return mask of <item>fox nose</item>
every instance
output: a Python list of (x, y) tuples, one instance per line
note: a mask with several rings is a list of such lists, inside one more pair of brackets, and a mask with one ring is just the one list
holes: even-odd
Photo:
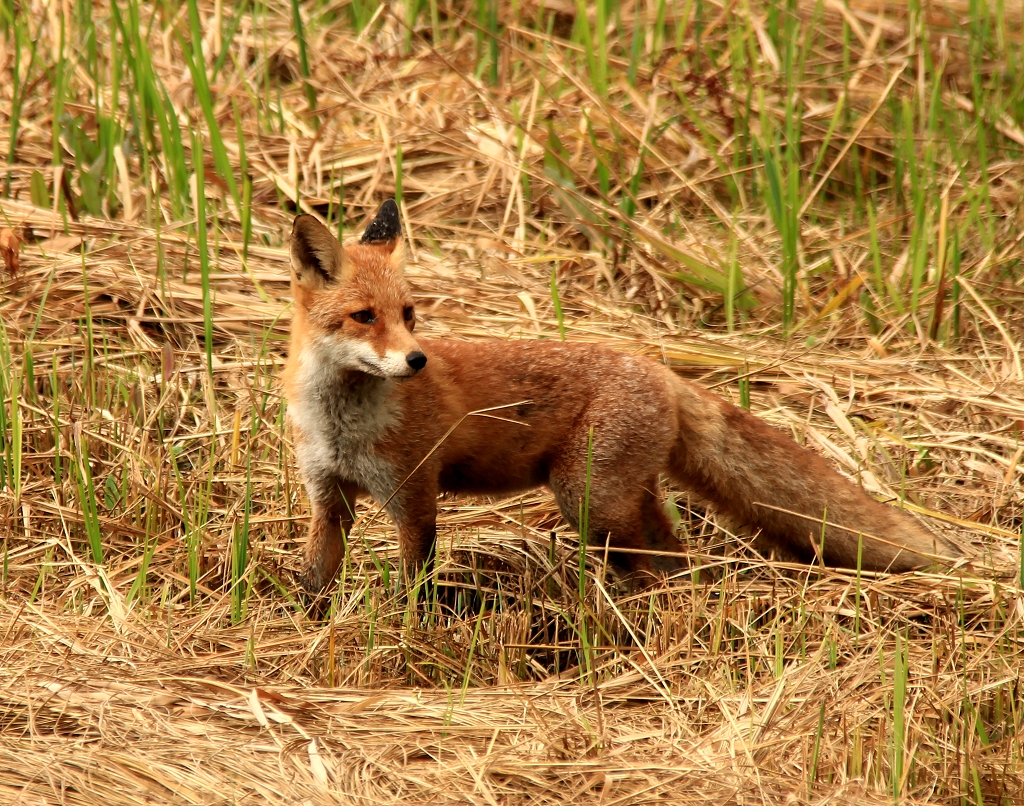
[(413, 351), (406, 356), (407, 364), (416, 372), (420, 371), (427, 363), (427, 358), (423, 352), (419, 351)]

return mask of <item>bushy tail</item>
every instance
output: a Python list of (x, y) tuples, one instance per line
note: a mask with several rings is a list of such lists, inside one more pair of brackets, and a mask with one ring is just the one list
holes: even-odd
[[(762, 540), (786, 554), (811, 563), (822, 546), (824, 564), (854, 568), (858, 562), (858, 542), (862, 542), (861, 567), (865, 570), (900, 572), (935, 564), (937, 558), (959, 557), (959, 550), (924, 529), (905, 513), (876, 501), (831, 468), (822, 457), (802, 447), (765, 422), (697, 386), (676, 377), (679, 419), (679, 434), (669, 469), (677, 482), (695, 492), (736, 525), (757, 530)], [(822, 523), (827, 523), (822, 545)]]

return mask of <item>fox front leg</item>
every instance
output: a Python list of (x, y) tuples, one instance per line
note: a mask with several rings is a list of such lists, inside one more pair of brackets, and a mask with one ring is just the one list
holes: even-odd
[(304, 590), (311, 596), (318, 596), (333, 582), (344, 559), (345, 540), (354, 521), (354, 505), (360, 490), (352, 485), (338, 485), (328, 494), (311, 497), (312, 511), (308, 538), (305, 549), (301, 581)]
[(407, 574), (412, 578), (424, 567), (429, 572), (433, 564), (436, 536), (437, 486), (424, 480), (419, 483), (410, 484), (392, 504), (388, 506), (388, 510), (398, 527), (401, 558)]

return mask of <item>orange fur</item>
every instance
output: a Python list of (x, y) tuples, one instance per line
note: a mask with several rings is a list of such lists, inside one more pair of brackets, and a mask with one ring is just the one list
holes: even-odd
[(633, 572), (674, 570), (680, 545), (662, 508), (658, 482), (663, 472), (737, 524), (757, 531), (768, 544), (807, 561), (815, 558), (824, 520), (823, 561), (853, 568), (861, 539), (864, 569), (903, 571), (928, 564), (930, 555), (959, 554), (898, 509), (876, 502), (829, 467), (824, 460), (755, 417), (651, 361), (593, 345), (539, 341), (462, 341), (414, 339), (411, 295), (402, 273), (403, 252), (396, 208), (388, 202), (359, 243), (344, 247), (310, 215), (296, 218), (292, 241), (292, 280), (295, 308), (284, 383), (299, 461), (312, 505), (312, 521), (305, 556), (304, 585), (314, 593), (331, 583), (343, 558), (342, 531), (351, 528), (354, 499), (366, 493), (382, 503), (397, 525), (403, 558), (414, 566), (429, 560), (435, 540), (436, 499), (440, 492), (513, 493), (541, 485), (550, 487), (564, 516), (576, 529), (585, 485), (588, 442), (593, 434), (588, 541), (616, 548), (648, 550), (667, 554), (613, 553), (613, 559)]

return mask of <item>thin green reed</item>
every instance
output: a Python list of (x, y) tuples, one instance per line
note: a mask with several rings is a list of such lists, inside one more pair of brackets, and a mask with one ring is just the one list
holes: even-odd
[[(7, 160), (8, 165), (12, 165), (15, 161), (17, 142), (20, 129), (21, 111), (28, 83), (35, 61), (37, 45), (40, 38), (38, 29), (34, 37), (27, 31), (28, 23), (23, 15), (14, 15), (6, 5), (0, 8), (0, 16), (9, 21), (13, 34), (12, 92), (9, 141)], [(26, 43), (29, 47), (28, 64), (23, 67), (22, 55)], [(9, 195), (12, 175), (8, 170), (5, 186), (5, 195)]]
[[(149, 173), (151, 153), (156, 154), (160, 151), (154, 132), (153, 118), (162, 101), (154, 85), (158, 80), (153, 72), (148, 49), (142, 42), (142, 29), (139, 17), (137, 0), (128, 0), (123, 16), (118, 3), (111, 4), (111, 18), (112, 22), (111, 39), (115, 39), (120, 32), (119, 55), (125, 66), (128, 107), (126, 116), (130, 123), (130, 129), (134, 134), (135, 144), (144, 173)], [(181, 177), (175, 174), (168, 159), (165, 174), (174, 218), (179, 218), (183, 213)], [(153, 219), (151, 190), (147, 184), (146, 203), (146, 216)], [(171, 147), (167, 133), (161, 132), (164, 151)], [(128, 79), (132, 82), (129, 88)]]
[[(64, 112), (65, 94), (67, 93), (72, 71), (69, 67), (65, 52), (66, 23), (63, 14), (59, 18), (58, 55), (53, 67), (54, 74), (53, 85), (53, 106), (51, 134), (52, 142), (52, 165), (56, 167), (62, 165), (62, 150), (60, 139)], [(57, 187), (54, 195), (59, 195)]]
[[(124, 58), (133, 81), (134, 91), (128, 93), (128, 116), (132, 121), (141, 164), (148, 168), (143, 172), (148, 175), (151, 155), (162, 155), (165, 167), (164, 174), (167, 182), (173, 218), (181, 218), (188, 206), (189, 192), (189, 177), (179, 121), (167, 91), (153, 69), (148, 47), (142, 38), (145, 28), (139, 17), (138, 0), (127, 0), (124, 18), (117, 2), (111, 5), (111, 16), (121, 36)], [(153, 189), (147, 193), (147, 215), (159, 225), (160, 215), (155, 215), (150, 205)], [(154, 120), (161, 136), (158, 142), (154, 129)]]
[(904, 783), (904, 767), (906, 736), (906, 718), (905, 709), (907, 684), (909, 675), (908, 662), (908, 636), (897, 632), (895, 638), (895, 654), (893, 688), (893, 716), (892, 769), (892, 793), (897, 802), (901, 799)]
[[(588, 73), (595, 90), (601, 96), (606, 95), (606, 55), (603, 64), (601, 58), (601, 50), (604, 37), (600, 31), (591, 32), (588, 12), (589, 4), (583, 0), (577, 0), (575, 21), (571, 40), (582, 49)], [(597, 0), (596, 6), (597, 12), (596, 28), (604, 24), (605, 0)]]
[(590, 677), (594, 670), (591, 626), (589, 622), (585, 596), (586, 590), (586, 583), (585, 563), (590, 534), (589, 519), (593, 462), (594, 430), (591, 425), (588, 435), (584, 494), (580, 506), (579, 519), (578, 576), (578, 586), (577, 590), (578, 600), (579, 637), (584, 661), (581, 672)]
[(165, 446), (177, 489), (182, 516), (186, 551), (186, 560), (190, 602), (196, 603), (199, 572), (200, 550), (203, 530), (205, 526), (205, 514), (200, 506), (195, 512), (189, 504), (185, 480), (178, 459), (178, 445), (171, 444)]
[[(611, 175), (605, 154), (601, 148), (590, 117), (586, 118), (588, 135), (593, 151), (593, 157), (595, 161), (599, 187), (603, 202), (610, 205)], [(602, 217), (607, 221), (607, 211)]]
[(192, 150), (192, 160), (195, 177), (195, 208), (197, 231), (197, 247), (200, 262), (202, 290), (205, 350), (209, 384), (213, 382), (212, 348), (213, 344), (212, 321), (212, 303), (210, 283), (210, 261), (208, 249), (206, 200), (205, 191), (205, 179), (203, 159), (203, 142), (200, 134), (196, 132), (193, 137)]
[[(169, 95), (162, 83), (154, 83), (151, 93), (157, 101), (155, 113), (162, 137), (164, 162), (167, 167), (168, 181), (171, 188), (171, 206), (173, 214), (178, 217), (183, 217), (188, 206), (189, 190), (189, 175), (180, 123)], [(155, 217), (155, 227), (160, 228), (160, 215)]]
[[(55, 176), (63, 164), (63, 148), (60, 141), (65, 115), (65, 97), (68, 92), (74, 69), (65, 55), (66, 47), (66, 22), (62, 14), (59, 19), (58, 55), (53, 67), (53, 107), (51, 132), (52, 136), (52, 164), (55, 170)], [(54, 195), (63, 219), (65, 233), (68, 231), (68, 207), (69, 195), (61, 193), (61, 189), (55, 186)], [(62, 182), (68, 178), (62, 173)]]
[(247, 267), (249, 245), (252, 237), (252, 207), (253, 181), (249, 170), (242, 121), (238, 106), (237, 100), (233, 100), (233, 109), (235, 118), (239, 152), (239, 167), (242, 184), (242, 206), (240, 210), (242, 229), (243, 251), (242, 260)]
[(334, 219), (334, 192), (336, 168), (332, 163), (327, 186), (327, 210), (325, 218), (326, 227), (330, 230)]
[(352, 0), (349, 4), (349, 15), (353, 30), (357, 33), (361, 33), (373, 13), (367, 8), (370, 4), (370, 0), (362, 1), (364, 0)]
[(946, 338), (946, 343), (956, 344), (959, 339), (960, 331), (960, 318), (961, 308), (960, 303), (961, 285), (959, 279), (961, 264), (961, 228), (958, 224), (954, 229), (954, 237), (953, 248), (950, 260), (951, 302), (951, 315), (949, 327)]
[(403, 151), (401, 142), (396, 142), (395, 147), (395, 202), (402, 210), (403, 198)]
[(431, 25), (431, 43), (437, 48), (440, 44), (440, 26), (438, 6), (437, 0), (429, 0), (428, 4), (429, 8), (429, 13)]
[(728, 263), (726, 281), (726, 292), (724, 298), (724, 312), (728, 331), (733, 331), (735, 324), (735, 306), (737, 299), (744, 289), (742, 273), (738, 253), (738, 238), (735, 231), (736, 223), (735, 219), (729, 233), (728, 256)]
[[(147, 507), (143, 516), (144, 528), (142, 539), (143, 553), (138, 570), (125, 597), (126, 608), (130, 608), (133, 601), (138, 597), (144, 600), (148, 597), (147, 584), (149, 566), (160, 543), (156, 530), (157, 509), (152, 507)], [(159, 487), (152, 492), (159, 496), (160, 492)], [(161, 484), (158, 480), (157, 485)]]
[(798, 246), (799, 240), (799, 166), (791, 148), (781, 149), (777, 132), (773, 141), (769, 146), (762, 149), (766, 187), (765, 199), (770, 214), (780, 235), (783, 283), (783, 330), (789, 333), (794, 317), (796, 289), (798, 280), (799, 262)]
[(813, 792), (814, 786), (818, 778), (818, 769), (821, 745), (821, 740), (823, 735), (826, 711), (826, 703), (824, 699), (819, 703), (819, 712), (812, 753), (809, 767), (807, 783), (809, 792)]
[[(108, 59), (109, 69), (109, 108), (104, 108), (105, 97), (103, 93), (96, 92), (96, 116), (100, 133), (99, 142), (106, 159), (105, 169), (107, 188), (106, 200), (109, 209), (117, 199), (116, 164), (116, 150), (123, 146), (125, 131), (120, 116), (119, 101), (122, 76), (122, 56), (119, 50), (118, 39), (108, 20), (108, 28), (104, 35), (109, 53)], [(102, 84), (97, 65), (94, 80), (97, 85)], [(127, 204), (128, 200), (121, 200), (121, 204)]]
[(491, 84), (497, 86), (499, 78), (500, 54), (499, 27), (499, 17), (498, 13), (500, 0), (487, 0), (487, 29), (489, 34), (490, 76)]
[(343, 161), (339, 161), (338, 170), (338, 181), (337, 185), (338, 201), (337, 232), (338, 241), (343, 241), (344, 231), (345, 209), (344, 205), (345, 201), (344, 166)]
[(490, 16), (490, 11), (489, 7), (492, 0), (476, 0), (476, 26), (473, 32), (476, 38), (476, 77), (480, 76), (486, 63), (486, 58), (484, 52), (485, 49), (489, 49), (486, 43), (487, 34), (486, 33), (488, 28), (487, 23)]
[[(317, 108), (317, 99), (315, 90), (310, 81), (311, 75), (307, 51), (307, 46), (304, 26), (300, 10), (299, 0), (291, 0), (292, 17), (299, 50), (300, 71), (304, 79), (303, 85), (305, 94), (310, 112), (315, 112)], [(319, 117), (314, 115), (314, 123), (319, 127)]]
[[(13, 455), (14, 453), (12, 419), (14, 415), (13, 408), (17, 405), (16, 372), (12, 358), (11, 348), (5, 323), (0, 319), (0, 444), (3, 448), (3, 460), (0, 464), (0, 487), (13, 487), (14, 466)], [(12, 409), (9, 413), (4, 403), (10, 397)]]
[(188, 0), (188, 13), (190, 26), (191, 42), (182, 39), (181, 43), (193, 82), (195, 92), (206, 121), (214, 162), (217, 172), (225, 182), (238, 210), (242, 206), (232, 166), (220, 133), (220, 124), (214, 112), (213, 102), (201, 46), (202, 36), (197, 0)]
[[(703, 35), (703, 29), (705, 29), (705, 25), (703, 25), (703, 4), (702, 0), (696, 0), (696, 6), (693, 10), (693, 52), (696, 53), (698, 60), (702, 51), (700, 48), (700, 40)], [(678, 36), (685, 32), (685, 27), (690, 8), (689, 7), (690, 3), (687, 1), (683, 18), (683, 31), (677, 33)]]
[(593, 59), (595, 70), (592, 77), (595, 88), (600, 96), (606, 97), (608, 90), (607, 80), (608, 72), (608, 55), (607, 32), (609, 7), (611, 0), (597, 0), (596, 5), (595, 38), (594, 44), (596, 51)]
[(981, 229), (986, 250), (991, 250), (994, 238), (993, 225), (995, 217), (991, 215), (991, 199), (989, 193), (990, 178), (989, 171), (989, 135), (990, 125), (986, 118), (985, 109), (988, 104), (988, 96), (985, 91), (983, 78), (988, 72), (986, 61), (991, 20), (987, 0), (970, 0), (968, 12), (968, 29), (970, 33), (970, 74), (974, 102), (975, 130), (978, 164), (981, 174), (979, 186), (982, 197), (980, 201), (985, 213), (980, 219)]
[[(232, 623), (236, 624), (244, 620), (251, 586), (247, 575), (249, 556), (249, 532), (252, 507), (252, 466), (251, 437), (254, 429), (250, 426), (246, 464), (246, 486), (241, 524), (237, 524), (234, 530), (231, 563), (231, 605)], [(257, 412), (253, 409), (252, 416), (253, 424), (258, 420)]]
[[(10, 477), (13, 483), (15, 502), (19, 502), (21, 498), (22, 484), (23, 421), (21, 413), (20, 396), (22, 380), (12, 366), (10, 389), (10, 441), (11, 454), (10, 459), (11, 470)], [(26, 357), (26, 372), (31, 373), (30, 352)], [(26, 379), (31, 382), (30, 374)]]
[(95, 84), (99, 84), (98, 59), (99, 51), (97, 45), (94, 10), (90, 0), (76, 0), (74, 14), (76, 49), (80, 56), (84, 56), (86, 72)]
[(407, 0), (404, 4), (405, 10), (405, 17), (402, 34), (403, 40), (402, 54), (409, 54), (411, 50), (412, 40), (416, 27), (416, 23), (422, 10), (423, 0)]
[(924, 168), (917, 155), (917, 120), (913, 103), (909, 98), (903, 98), (901, 106), (901, 114), (903, 125), (902, 147), (906, 169), (909, 180), (910, 205), (913, 212), (908, 258), (911, 274), (910, 313), (916, 313), (920, 297), (920, 290), (927, 266), (928, 248), (928, 234), (930, 227), (930, 218), (927, 200), (928, 190), (923, 172)]
[(652, 31), (652, 46), (650, 56), (650, 66), (653, 70), (660, 60), (661, 54), (665, 39), (665, 32), (666, 10), (667, 0), (657, 0), (657, 4), (654, 25)]
[(750, 410), (751, 403), (750, 398), (750, 378), (751, 374), (749, 365), (745, 362), (739, 373), (737, 378), (740, 407), (745, 410)]
[(86, 405), (91, 406), (96, 405), (96, 377), (94, 360), (95, 352), (95, 340), (94, 321), (92, 316), (87, 267), (84, 246), (81, 246), (80, 253), (82, 267), (83, 289), (83, 299), (85, 319), (85, 329), (86, 341), (84, 355), (84, 365), (82, 382)]
[(589, 536), (589, 520), (593, 459), (594, 430), (592, 425), (588, 433), (588, 438), (585, 468), (585, 482), (583, 499), (581, 503), (581, 511), (579, 517), (579, 538), (580, 542), (579, 551), (580, 572), (578, 584), (578, 593), (580, 602), (583, 602), (585, 591), (585, 576), (582, 570), (584, 564)]
[(647, 30), (647, 26), (641, 22), (640, 16), (639, 3), (634, 5), (634, 20), (630, 50), (630, 55), (629, 64), (627, 72), (627, 81), (631, 86), (635, 86), (639, 65), (639, 58), (643, 48), (645, 32)]
[(102, 534), (87, 438), (85, 434), (83, 420), (75, 424), (73, 432), (77, 462), (73, 464), (75, 480), (87, 538), (93, 561), (96, 565), (102, 565), (104, 561)]
[(243, 16), (246, 12), (251, 10), (249, 2), (240, 2), (236, 4), (236, 9), (231, 22), (227, 31), (222, 37), (222, 48), (215, 61), (212, 71), (211, 77), (215, 82), (228, 56), (232, 51), (232, 46)]
[[(52, 394), (52, 413), (54, 454), (53, 465), (53, 478), (56, 490), (62, 490), (64, 481), (64, 471), (61, 447), (61, 434), (60, 417), (61, 413), (58, 368), (58, 360), (54, 359), (51, 364), (50, 387)], [(58, 492), (58, 503), (61, 503), (61, 497)], [(0, 429), (3, 429), (3, 423), (0, 421)], [(0, 373), (0, 380), (4, 375)]]
[(783, 67), (787, 89), (785, 111), (785, 191), (786, 195), (784, 216), (788, 219), (784, 252), (784, 305), (788, 310), (788, 317), (784, 309), (784, 328), (788, 333), (795, 314), (795, 298), (799, 268), (800, 216), (800, 154), (802, 107), (797, 90), (802, 78), (803, 65), (807, 50), (801, 48), (798, 52), (798, 42), (803, 41), (805, 48), (812, 38), (812, 34), (800, 31), (799, 18), (797, 12), (797, 0), (786, 0), (784, 23), (785, 38)]

